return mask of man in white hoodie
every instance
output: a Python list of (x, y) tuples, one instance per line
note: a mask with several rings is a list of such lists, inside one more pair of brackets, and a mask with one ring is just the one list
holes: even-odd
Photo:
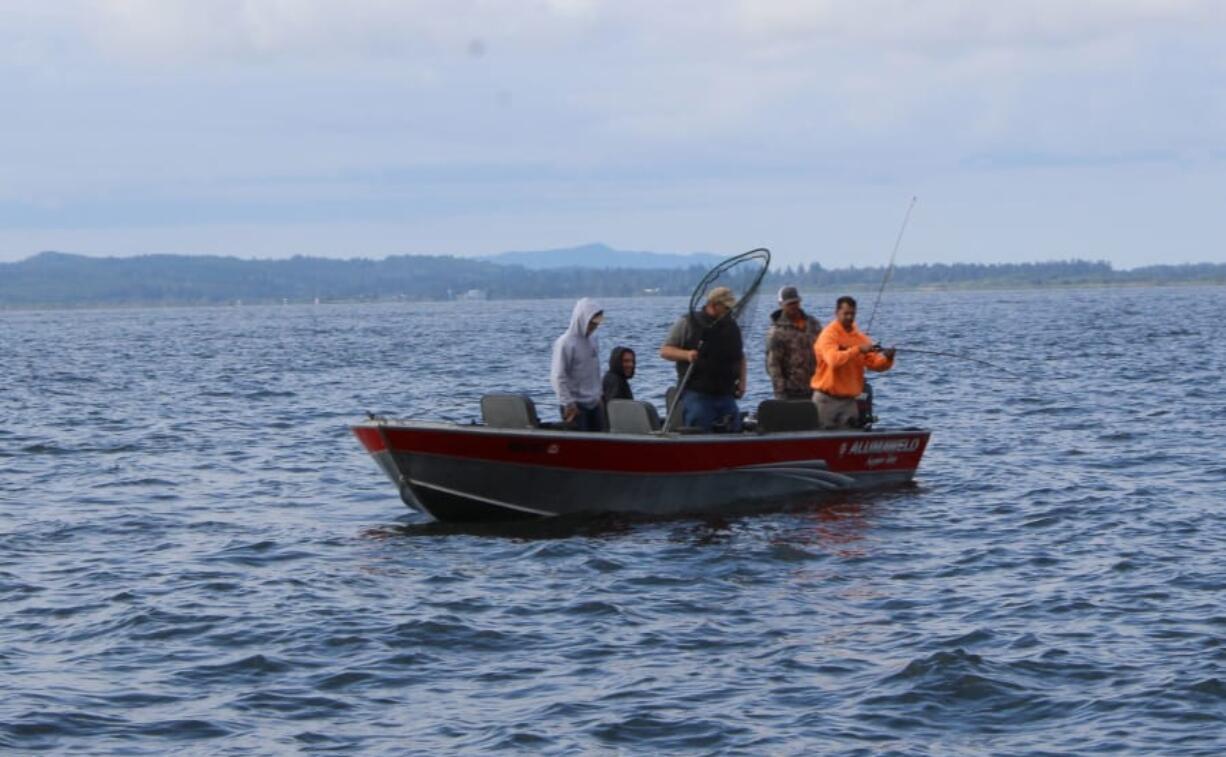
[(604, 427), (602, 407), (602, 380), (598, 341), (593, 333), (603, 320), (603, 311), (595, 301), (584, 297), (575, 304), (568, 329), (554, 342), (550, 375), (552, 386), (556, 392), (564, 423), (581, 431), (603, 431)]

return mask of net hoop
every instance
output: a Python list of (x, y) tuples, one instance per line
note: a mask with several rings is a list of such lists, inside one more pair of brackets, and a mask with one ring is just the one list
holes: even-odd
[[(767, 248), (758, 248), (728, 258), (707, 272), (691, 295), (688, 317), (695, 326), (701, 323), (698, 317), (705, 305), (705, 300), (710, 290), (718, 286), (747, 284), (741, 288), (742, 293), (727, 314), (737, 322), (752, 302), (769, 269), (771, 254)], [(671, 402), (667, 408), (663, 430), (667, 432), (676, 426), (677, 409), (694, 367), (692, 362), (679, 384)], [(757, 270), (748, 269), (743, 273), (730, 273), (739, 267), (758, 264)], [(736, 295), (736, 287), (730, 287)]]
[(693, 292), (689, 304), (689, 310), (692, 317), (703, 309), (708, 292), (717, 286), (723, 286), (729, 283), (743, 283), (736, 281), (737, 274), (731, 275), (733, 282), (725, 282), (721, 280), (729, 277), (729, 273), (739, 267), (751, 264), (755, 261), (760, 261), (760, 266), (749, 283), (737, 297), (736, 303), (729, 314), (737, 321), (756, 294), (769, 269), (771, 254), (768, 248), (757, 248), (747, 252), (728, 258), (707, 272)]

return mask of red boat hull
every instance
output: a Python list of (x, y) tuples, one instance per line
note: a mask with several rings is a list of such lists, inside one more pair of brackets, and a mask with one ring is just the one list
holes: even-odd
[(898, 484), (912, 479), (931, 435), (923, 429), (711, 435), (582, 433), (534, 429), (512, 430), (438, 423), (376, 420), (353, 427), (354, 433), (398, 487), (405, 503), (440, 520), (481, 520), (520, 516), (547, 516), (608, 512), (632, 512), (659, 515), (724, 511), (749, 504), (780, 503), (825, 493)]

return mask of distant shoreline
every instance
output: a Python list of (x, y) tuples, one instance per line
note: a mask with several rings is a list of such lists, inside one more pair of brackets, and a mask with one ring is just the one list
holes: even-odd
[[(650, 258), (651, 267), (631, 267), (648, 254), (591, 247), (540, 252), (537, 267), (446, 256), (394, 256), (380, 260), (307, 258), (258, 260), (229, 257), (163, 255), (99, 258), (48, 251), (19, 262), (0, 264), (0, 309), (46, 310), (119, 307), (186, 307), (246, 304), (478, 301), (591, 297), (688, 296), (708, 268), (686, 255), (657, 254)], [(902, 291), (941, 291), (1226, 284), (1226, 263), (1160, 265), (1117, 272), (1107, 261), (1065, 260), (1034, 263), (960, 264), (907, 264), (888, 270), (890, 289)], [(828, 269), (817, 263), (775, 267), (762, 285), (768, 290), (790, 283), (806, 291), (876, 291), (888, 273), (884, 266)]]
[[(354, 297), (350, 298), (322, 299), (318, 302), (303, 300), (280, 301), (275, 299), (244, 301), (146, 301), (8, 304), (0, 302), (0, 313), (33, 312), (158, 310), (199, 309), (301, 307), (305, 306), (322, 307), (341, 305), (446, 304), (463, 303), (463, 299), (445, 298)], [(992, 283), (988, 282), (970, 283), (889, 286), (889, 291), (928, 294), (948, 292), (1023, 292), (1047, 289), (1074, 290), (1210, 287), (1226, 286), (1226, 281), (1212, 280), (1196, 280), (1144, 281), (1076, 282), (1020, 284), (1014, 282)], [(801, 286), (804, 295), (827, 294), (833, 297), (843, 293), (862, 294), (874, 287), (865, 282), (840, 288), (825, 286)], [(488, 297), (481, 302), (523, 302), (573, 299), (574, 295), (557, 294), (527, 297)], [(689, 296), (681, 293), (639, 294), (605, 296), (606, 299), (674, 299)]]

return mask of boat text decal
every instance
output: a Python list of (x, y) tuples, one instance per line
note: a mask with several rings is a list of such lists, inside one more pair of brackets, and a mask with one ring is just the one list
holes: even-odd
[(919, 437), (909, 439), (893, 439), (885, 440), (857, 441), (840, 445), (839, 456), (850, 455), (863, 455), (913, 452), (919, 448), (920, 441)]

